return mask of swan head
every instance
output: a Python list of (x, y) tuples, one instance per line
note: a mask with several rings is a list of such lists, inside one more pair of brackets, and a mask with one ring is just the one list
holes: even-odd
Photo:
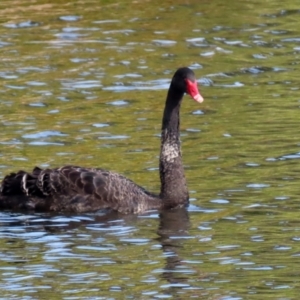
[(190, 95), (196, 102), (201, 103), (205, 100), (204, 99), (200, 93), (198, 87), (196, 78), (194, 72), (190, 69), (186, 67), (182, 67), (184, 68), (179, 68), (175, 73), (172, 80), (172, 84), (182, 91), (184, 93), (186, 93)]

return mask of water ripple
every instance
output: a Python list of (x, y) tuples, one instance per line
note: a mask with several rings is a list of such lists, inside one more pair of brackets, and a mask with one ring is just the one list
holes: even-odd
[(36, 133), (28, 134), (23, 135), (22, 137), (26, 139), (34, 139), (47, 138), (53, 136), (66, 136), (69, 134), (60, 133), (62, 132), (49, 130), (47, 131), (41, 131)]
[(300, 152), (298, 152), (296, 153), (288, 154), (281, 156), (276, 159), (280, 160), (288, 160), (299, 159), (300, 157)]
[(72, 89), (88, 89), (98, 87), (102, 87), (100, 81), (96, 80), (75, 80), (73, 81), (66, 81), (62, 82), (62, 84), (65, 88)]
[(9, 28), (15, 29), (18, 28), (26, 28), (39, 26), (42, 25), (38, 22), (34, 21), (23, 21), (25, 22), (15, 23), (8, 23), (3, 25), (4, 27)]
[(158, 46), (165, 47), (169, 47), (173, 46), (178, 42), (171, 40), (161, 40), (155, 39), (157, 40), (152, 40), (153, 43)]
[(70, 15), (66, 15), (64, 16), (60, 16), (59, 19), (60, 20), (68, 22), (74, 22), (80, 20), (81, 18), (80, 16)]

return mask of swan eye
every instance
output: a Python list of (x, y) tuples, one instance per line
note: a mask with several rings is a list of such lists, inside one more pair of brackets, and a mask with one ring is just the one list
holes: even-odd
[(190, 95), (193, 99), (199, 103), (201, 103), (205, 100), (204, 99), (199, 92), (196, 79), (193, 83), (191, 80), (187, 79), (185, 79), (186, 85), (186, 93)]

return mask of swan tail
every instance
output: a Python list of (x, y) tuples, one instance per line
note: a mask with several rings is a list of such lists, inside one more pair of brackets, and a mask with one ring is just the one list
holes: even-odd
[(28, 173), (21, 170), (16, 173), (12, 173), (6, 176), (5, 177), (2, 182), (1, 186), (1, 190), (0, 190), (2, 195), (8, 195), (6, 196), (17, 195), (22, 195), (23, 193), (22, 184), (23, 176)]
[[(42, 191), (39, 186), (38, 181), (39, 176), (42, 171), (39, 167), (35, 167), (31, 173), (26, 172), (21, 170), (16, 173), (12, 173), (6, 176), (2, 181), (0, 189), (0, 208), (5, 209), (16, 209), (37, 210), (40, 208), (45, 206), (45, 201), (42, 199), (46, 197)], [(35, 199), (40, 199), (40, 201), (36, 201)]]

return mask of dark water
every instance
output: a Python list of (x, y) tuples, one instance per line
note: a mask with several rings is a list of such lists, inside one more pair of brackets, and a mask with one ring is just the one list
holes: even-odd
[(299, 192), (300, 149), (299, 124), (300, 94), (299, 90), (300, 26), (300, 6), (294, 1), (242, 1), (229, 3), (222, 1), (177, 1), (173, 2), (143, 1), (50, 1), (0, 1), (1, 86), (0, 91), (0, 177), (16, 169), (29, 169), (36, 165), (43, 167), (71, 164), (102, 167), (120, 172), (151, 191), (159, 191), (158, 158), (162, 107), (169, 81), (176, 68), (185, 65), (195, 70), (205, 102), (200, 105), (186, 98), (182, 106), (182, 143), (185, 167), (192, 202), (188, 210), (169, 211), (160, 215), (155, 211), (139, 216), (97, 213), (81, 215), (28, 214), (8, 212), (0, 212), (0, 299), (187, 299), (192, 298), (222, 300), (253, 299), (298, 299), (299, 281), (298, 260), (300, 256)]

